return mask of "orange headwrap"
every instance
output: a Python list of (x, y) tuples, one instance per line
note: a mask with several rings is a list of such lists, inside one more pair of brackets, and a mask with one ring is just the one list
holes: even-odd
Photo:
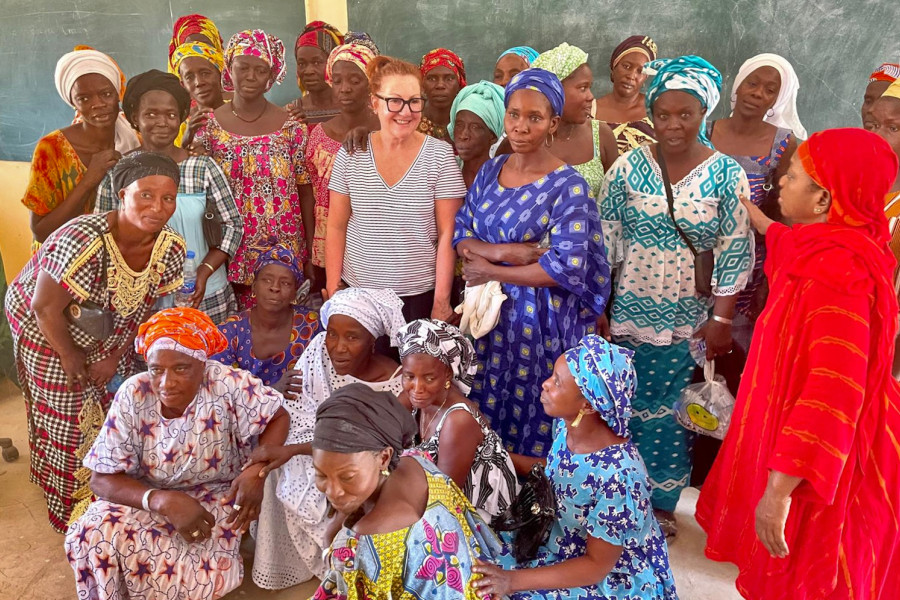
[(197, 309), (177, 307), (163, 310), (155, 314), (146, 322), (140, 325), (135, 342), (136, 351), (146, 357), (154, 345), (163, 340), (169, 340), (173, 342), (167, 349), (174, 349), (199, 359), (202, 354), (208, 357), (224, 350), (227, 346), (227, 340), (207, 315)]

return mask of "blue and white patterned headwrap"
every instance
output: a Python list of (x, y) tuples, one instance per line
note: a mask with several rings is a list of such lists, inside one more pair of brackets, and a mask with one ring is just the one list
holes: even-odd
[(524, 89), (528, 89), (540, 92), (549, 100), (554, 116), (562, 114), (565, 99), (562, 85), (558, 77), (552, 73), (543, 69), (532, 68), (520, 72), (513, 77), (505, 88), (505, 106), (508, 107), (511, 96), (514, 92)]
[[(646, 109), (648, 114), (652, 115), (652, 106), (662, 93), (674, 90), (686, 92), (698, 99), (709, 114), (714, 110), (720, 99), (722, 80), (721, 72), (700, 56), (688, 55), (672, 59), (658, 59), (646, 63), (643, 72), (652, 78), (646, 93)], [(705, 118), (699, 130), (699, 140), (706, 145), (712, 147), (706, 135), (706, 123)]]
[(631, 399), (636, 392), (637, 377), (632, 360), (634, 352), (610, 343), (598, 335), (586, 335), (577, 346), (565, 352), (566, 362), (579, 388), (592, 406), (617, 436), (629, 437), (629, 422), (631, 418)]
[(498, 57), (497, 62), (505, 56), (510, 54), (514, 54), (524, 59), (529, 66), (539, 55), (538, 51), (531, 47), (527, 46), (519, 46), (513, 47), (505, 51)]

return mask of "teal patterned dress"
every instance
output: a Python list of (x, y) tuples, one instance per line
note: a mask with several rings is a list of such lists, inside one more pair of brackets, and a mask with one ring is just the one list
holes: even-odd
[[(611, 315), (611, 330), (615, 343), (633, 349), (639, 381), (631, 427), (636, 445), (647, 462), (656, 509), (673, 511), (690, 477), (693, 436), (677, 424), (671, 407), (689, 382), (694, 368), (687, 344), (694, 332), (706, 322), (712, 301), (695, 294), (693, 256), (675, 228), (669, 213), (660, 171), (648, 145), (622, 155), (608, 172), (601, 194), (601, 213), (609, 262), (618, 272)], [(735, 160), (716, 151), (678, 182), (673, 182), (674, 210), (679, 224), (698, 251), (714, 250), (715, 262), (712, 284), (714, 297), (736, 295), (747, 285), (754, 262), (754, 240), (746, 210), (740, 204), (739, 195), (750, 196), (746, 175)]]

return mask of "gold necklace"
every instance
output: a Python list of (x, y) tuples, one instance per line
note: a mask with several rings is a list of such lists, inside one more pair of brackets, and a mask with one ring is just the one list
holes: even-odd
[(422, 437), (424, 442), (425, 436), (428, 432), (431, 425), (438, 415), (440, 414), (449, 398), (449, 390), (442, 404), (431, 418), (426, 425), (424, 429), (424, 434), (420, 432), (420, 437)]

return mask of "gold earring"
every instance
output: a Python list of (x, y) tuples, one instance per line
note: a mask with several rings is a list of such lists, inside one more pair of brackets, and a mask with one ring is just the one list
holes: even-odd
[(449, 379), (445, 384), (445, 389), (449, 390), (451, 386), (451, 382)]
[(381, 473), (382, 476), (386, 478), (390, 476), (390, 472), (387, 468), (383, 468), (380, 473)]
[(585, 414), (589, 414), (590, 410), (585, 408), (580, 409), (578, 414), (571, 424), (572, 428), (576, 428), (580, 425), (581, 421)]

